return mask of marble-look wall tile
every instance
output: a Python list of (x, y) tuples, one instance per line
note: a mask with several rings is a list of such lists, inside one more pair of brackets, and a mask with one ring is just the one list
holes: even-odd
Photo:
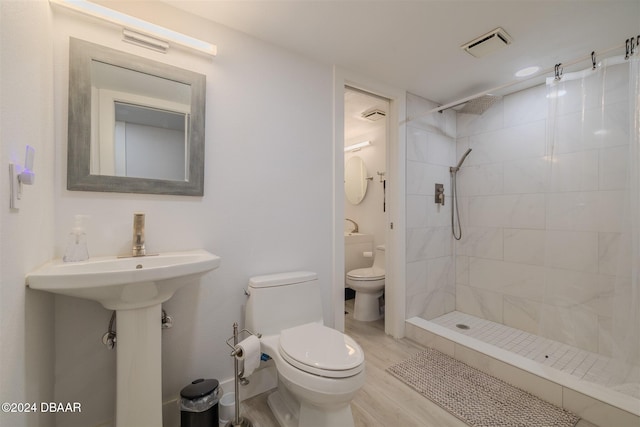
[(604, 112), (599, 108), (582, 109), (573, 113), (556, 117), (549, 123), (551, 135), (550, 143), (553, 147), (553, 153), (560, 154), (618, 146), (628, 145), (628, 107), (625, 102), (607, 106)]
[(517, 263), (540, 265), (544, 265), (545, 255), (545, 231), (541, 230), (523, 229), (510, 229), (504, 229), (504, 260)]
[(422, 195), (408, 194), (406, 197), (406, 224), (407, 228), (422, 228), (427, 226), (427, 215), (430, 198), (429, 196)]
[[(406, 301), (406, 306), (405, 310), (407, 318), (409, 318), (417, 316), (421, 317), (421, 313), (424, 311), (427, 304), (428, 303), (429, 293), (424, 291), (418, 293), (411, 296), (412, 297), (407, 296)], [(430, 318), (426, 320), (431, 320)]]
[(599, 194), (597, 211), (599, 222), (597, 231), (606, 232), (628, 232), (629, 229), (627, 225), (630, 221), (628, 207), (630, 202), (629, 198), (630, 196), (628, 191), (616, 190), (610, 191), (600, 191)]
[(453, 256), (446, 256), (444, 257), (435, 258), (427, 260), (427, 278), (430, 288), (434, 289), (445, 288), (452, 290), (455, 284), (455, 264)]
[(502, 128), (504, 125), (503, 101), (499, 101), (481, 115), (467, 114), (457, 114), (457, 137), (463, 137)]
[(546, 225), (548, 230), (596, 231), (599, 223), (598, 211), (599, 199), (599, 195), (597, 191), (579, 192), (548, 193), (546, 197)]
[[(437, 114), (424, 114), (437, 107), (437, 104), (412, 94), (407, 94), (407, 114), (410, 120), (407, 126), (406, 201), (406, 218), (407, 222), (406, 241), (407, 276), (406, 313), (407, 317), (416, 316), (436, 317), (455, 308), (455, 265), (453, 261), (453, 242), (450, 223), (451, 207), (451, 191), (449, 167), (456, 163), (456, 113), (452, 110)], [(445, 205), (441, 206), (434, 202), (435, 183), (445, 184)]]
[(598, 316), (581, 306), (562, 309), (555, 306), (545, 304), (541, 306), (540, 323), (540, 333), (545, 337), (590, 351), (597, 352), (598, 348)]
[(453, 257), (449, 256), (408, 264), (407, 283), (407, 312), (409, 316), (419, 316), (429, 320), (454, 310), (455, 306), (454, 267)]
[(441, 165), (442, 166), (448, 167), (452, 165), (452, 160), (455, 156), (456, 152), (455, 139), (449, 136), (432, 133), (427, 134), (426, 158), (428, 163)]
[(502, 295), (498, 293), (463, 285), (456, 285), (456, 310), (482, 318), (497, 322), (502, 323), (503, 319), (503, 299)]
[(515, 160), (504, 163), (503, 168), (504, 185), (503, 189), (505, 194), (520, 193), (541, 193), (546, 191), (549, 185), (551, 163), (544, 157), (532, 158), (522, 160)]
[(544, 194), (517, 194), (515, 195), (501, 195), (489, 196), (469, 197), (469, 205), (468, 222), (469, 226), (478, 227), (499, 227), (516, 228), (545, 229), (545, 198)]
[(465, 256), (457, 255), (455, 259), (455, 276), (456, 284), (467, 285), (469, 284), (469, 257)]
[(503, 228), (475, 227), (467, 227), (464, 231), (461, 239), (456, 244), (456, 253), (459, 255), (465, 255), (477, 257), (497, 259), (503, 259), (504, 254), (503, 247)]
[(598, 319), (598, 353), (604, 355), (612, 357), (613, 343), (613, 322), (611, 317), (600, 316)]
[(407, 160), (416, 161), (426, 163), (427, 161), (427, 140), (428, 132), (422, 129), (413, 127), (407, 127), (406, 137), (407, 141), (407, 152), (406, 156)]
[(627, 184), (628, 158), (629, 154), (629, 146), (621, 146), (619, 147), (607, 148), (600, 150), (599, 159), (599, 190), (615, 190), (624, 189)]
[(407, 261), (411, 262), (414, 261), (452, 255), (452, 251), (451, 232), (450, 227), (429, 227), (425, 228), (408, 229), (406, 242), (407, 248)]
[(534, 300), (542, 301), (544, 294), (544, 279), (545, 271), (543, 267), (481, 258), (469, 257), (469, 285), (475, 288), (485, 289), (507, 295), (517, 296)]
[(552, 232), (550, 231), (546, 232), (545, 251), (546, 260), (545, 264), (550, 267), (554, 267), (578, 271), (591, 272), (596, 273), (598, 268), (598, 233), (592, 232), (570, 231), (563, 231), (557, 230)]
[(507, 127), (538, 121), (546, 119), (547, 113), (547, 107), (546, 88), (543, 84), (530, 89), (514, 93), (504, 98), (504, 125)]
[[(406, 263), (406, 298), (408, 302), (416, 295), (425, 291), (425, 287), (427, 282), (427, 260), (420, 260), (418, 261)], [(411, 315), (407, 312), (407, 318), (418, 314), (413, 312)]]
[(589, 151), (573, 152), (554, 156), (553, 164), (551, 169), (550, 190), (556, 192), (579, 191), (594, 191), (598, 189), (598, 150), (591, 150)]
[(492, 196), (486, 196), (468, 197), (468, 207), (467, 224), (471, 227), (503, 227), (505, 223), (505, 198), (501, 195), (496, 195)]
[(490, 164), (475, 166), (462, 167), (457, 176), (459, 194), (462, 196), (471, 196), (503, 194), (503, 167), (500, 162), (495, 164)]
[(470, 165), (474, 165), (487, 164), (499, 162), (505, 162), (527, 158), (535, 158), (545, 156), (545, 121), (539, 121), (479, 134), (469, 136), (469, 146), (473, 150), (468, 159)]
[(448, 192), (446, 184), (445, 185), (445, 204), (444, 206), (434, 203), (434, 196), (428, 196), (427, 205), (427, 227), (450, 227), (451, 223), (451, 211), (452, 207), (451, 196)]
[(430, 320), (455, 310), (455, 288), (446, 287), (442, 287), (434, 291), (428, 293), (425, 301), (424, 308), (419, 316), (427, 320)]
[(598, 269), (601, 274), (610, 275), (625, 275), (631, 271), (632, 264), (631, 253), (626, 249), (630, 244), (629, 240), (631, 237), (629, 233), (614, 233), (602, 232), (598, 234)]
[(451, 110), (444, 111), (443, 113), (433, 113), (427, 114), (428, 112), (437, 108), (438, 104), (413, 94), (407, 92), (406, 103), (406, 110), (409, 121), (408, 126), (415, 128), (420, 128), (433, 133), (438, 133), (456, 138), (457, 127), (456, 123), (457, 119), (455, 111)]
[[(586, 349), (606, 354), (611, 351), (614, 306), (626, 288), (624, 271), (630, 271), (631, 259), (625, 249), (629, 244), (624, 224), (628, 219), (627, 171), (629, 130), (625, 67), (615, 67), (606, 69), (605, 91), (594, 91), (602, 82), (602, 73), (587, 81), (563, 81), (550, 88), (540, 86), (509, 95), (481, 116), (458, 115), (456, 159), (469, 148), (473, 150), (458, 175), (459, 191), (461, 196), (463, 239), (455, 244), (456, 266), (456, 306), (458, 310), (496, 321)], [(567, 95), (553, 99), (545, 96), (550, 90), (564, 89)]]
[(544, 194), (535, 193), (533, 194), (509, 195), (503, 196), (503, 207), (504, 211), (503, 216), (503, 226), (509, 228), (517, 228), (544, 229), (545, 225), (545, 201)]
[(412, 194), (435, 195), (434, 183), (449, 183), (449, 171), (448, 167), (413, 161), (407, 161), (406, 180), (407, 194)]
[(544, 300), (547, 304), (558, 307), (569, 308), (579, 306), (583, 306), (586, 308), (596, 303), (602, 295), (607, 293), (608, 289), (601, 288), (601, 278), (599, 274), (595, 273), (575, 271), (564, 269), (547, 268), (545, 274), (545, 291)]
[(522, 298), (510, 296), (505, 296), (503, 302), (503, 317), (505, 325), (538, 335), (539, 330), (540, 316), (540, 303)]

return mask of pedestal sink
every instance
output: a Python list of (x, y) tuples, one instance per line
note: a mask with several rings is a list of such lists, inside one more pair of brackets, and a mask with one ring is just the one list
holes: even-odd
[(105, 308), (117, 311), (117, 364), (116, 427), (162, 427), (161, 363), (161, 304), (171, 298), (176, 290), (186, 285), (199, 283), (196, 279), (219, 266), (220, 258), (204, 250), (182, 251), (132, 258), (100, 257), (74, 263), (64, 263), (60, 260), (55, 260), (26, 275), (26, 283), (31, 288), (100, 302)]

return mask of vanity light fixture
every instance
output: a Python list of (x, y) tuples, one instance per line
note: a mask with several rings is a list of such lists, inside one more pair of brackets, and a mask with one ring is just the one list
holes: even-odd
[(369, 146), (371, 145), (371, 141), (366, 140), (362, 142), (350, 145), (344, 147), (344, 151), (346, 152), (350, 152), (359, 150), (364, 147)]
[(143, 47), (163, 53), (167, 52), (169, 48), (169, 43), (165, 41), (161, 40), (133, 31), (129, 30), (125, 28), (123, 31), (123, 41)]
[(120, 26), (123, 28), (123, 40), (141, 46), (165, 53), (172, 43), (211, 56), (217, 56), (217, 46), (213, 44), (191, 37), (111, 9), (85, 0), (49, 0), (50, 4), (61, 7)]

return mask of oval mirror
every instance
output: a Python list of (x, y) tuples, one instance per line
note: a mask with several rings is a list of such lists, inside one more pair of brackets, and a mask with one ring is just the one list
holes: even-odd
[(347, 200), (354, 205), (360, 204), (366, 195), (367, 187), (367, 172), (365, 163), (360, 157), (354, 156), (347, 160), (345, 167), (345, 192)]

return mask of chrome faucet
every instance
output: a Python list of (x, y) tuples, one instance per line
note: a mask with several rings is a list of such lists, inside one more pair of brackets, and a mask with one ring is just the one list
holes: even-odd
[(133, 237), (132, 256), (135, 257), (146, 256), (145, 243), (145, 213), (134, 213), (133, 226)]
[(354, 233), (358, 233), (359, 232), (359, 228), (357, 223), (354, 221), (348, 218), (345, 218), (345, 220), (350, 222), (353, 223), (354, 227), (355, 228), (351, 231)]

